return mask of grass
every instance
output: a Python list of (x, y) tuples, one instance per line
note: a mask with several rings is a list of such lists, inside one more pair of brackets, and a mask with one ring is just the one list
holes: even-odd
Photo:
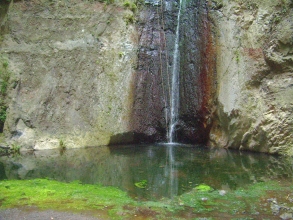
[(245, 212), (248, 217), (256, 213), (265, 213), (267, 216), (269, 211), (265, 209), (261, 206), (267, 198), (271, 198), (272, 192), (276, 195), (286, 195), (292, 191), (293, 187), (280, 186), (278, 182), (274, 181), (253, 184), (246, 188), (240, 188), (234, 191), (228, 192), (224, 196), (219, 194), (219, 190), (211, 190), (206, 186), (199, 188), (195, 188), (191, 191), (180, 196), (170, 199), (163, 199), (160, 201), (136, 201), (128, 196), (127, 193), (120, 190), (114, 187), (106, 187), (98, 185), (82, 184), (78, 182), (65, 183), (47, 179), (36, 179), (32, 180), (8, 180), (0, 181), (0, 201), (2, 209), (16, 207), (25, 207), (30, 206), (37, 207), (41, 209), (48, 209), (72, 211), (76, 212), (83, 211), (96, 211), (101, 210), (106, 211), (111, 219), (130, 219), (130, 216), (146, 215), (152, 219), (155, 217), (157, 219), (179, 219), (188, 212), (191, 216), (206, 215), (213, 216), (213, 214), (225, 213), (235, 218)]

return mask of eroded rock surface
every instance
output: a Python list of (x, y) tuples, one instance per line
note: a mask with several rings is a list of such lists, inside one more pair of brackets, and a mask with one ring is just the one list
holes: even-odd
[(225, 0), (221, 1), (210, 1), (211, 16), (214, 20), (217, 31), (218, 46), (217, 63), (218, 102), (216, 116), (210, 137), (211, 143), (216, 146), (272, 153), (293, 153), (293, 52), (293, 8), (292, 1), (238, 1)]
[(43, 1), (18, 1), (11, 5), (7, 17), (6, 23), (9, 29), (3, 36), (0, 53), (6, 54), (9, 60), (9, 68), (14, 74), (15, 81), (9, 89), (11, 100), (8, 110), (4, 129), (7, 137), (11, 143), (18, 144), (26, 148), (41, 149), (60, 147), (60, 143), (70, 147), (76, 147), (108, 144), (113, 135), (129, 131), (129, 121), (132, 98), (132, 81), (136, 59), (137, 31), (129, 21), (129, 17), (134, 16), (132, 11), (116, 4), (107, 5), (94, 1)]

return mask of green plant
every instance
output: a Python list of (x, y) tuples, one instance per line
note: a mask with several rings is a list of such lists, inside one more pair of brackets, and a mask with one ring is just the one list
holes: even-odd
[(10, 150), (10, 153), (14, 155), (19, 155), (20, 153), (20, 149), (21, 147), (20, 146), (16, 144), (12, 144), (12, 146)]
[(124, 7), (129, 8), (131, 3), (129, 1), (125, 1), (123, 4)]
[(11, 74), (8, 68), (9, 64), (7, 60), (0, 54), (0, 132), (2, 132), (3, 131), (4, 123), (6, 119), (6, 115), (7, 105), (6, 101), (7, 91), (9, 86), (10, 76)]
[(127, 25), (135, 23), (136, 19), (135, 21), (135, 18), (133, 14), (127, 14), (129, 15), (125, 15), (124, 18), (125, 21)]
[(272, 22), (275, 23), (279, 23), (281, 21), (281, 17), (279, 13), (274, 13), (276, 14), (273, 14)]
[(61, 138), (59, 141), (59, 147), (61, 150), (65, 150), (66, 148), (66, 146), (63, 140)]
[(114, 2), (114, 0), (100, 0), (100, 2), (103, 2), (107, 4), (113, 4)]
[(127, 2), (126, 0), (123, 4), (124, 7), (129, 9), (133, 12), (135, 12), (137, 9), (137, 5), (134, 3), (132, 3), (127, 0)]
[(109, 17), (107, 21), (107, 24), (113, 23), (112, 22), (114, 18), (113, 17)]
[(130, 9), (132, 12), (136, 12), (137, 8), (136, 4), (132, 3), (130, 7)]
[(0, 156), (7, 154), (7, 151), (5, 149), (1, 148), (0, 149)]
[(4, 104), (0, 102), (0, 122), (4, 123), (6, 119), (6, 112), (7, 108)]
[(63, 139), (59, 140), (59, 149), (60, 155), (63, 155), (64, 154), (66, 150), (66, 146), (63, 140), (61, 140)]
[(1, 89), (0, 90), (2, 94), (2, 95), (6, 95), (8, 85), (7, 81), (2, 81), (1, 85)]
[(235, 58), (237, 65), (239, 63), (240, 59), (240, 55), (238, 50), (236, 50), (234, 54), (235, 54)]
[(3, 62), (3, 67), (6, 69), (8, 66), (8, 62), (6, 61)]
[(140, 181), (135, 183), (134, 185), (139, 188), (146, 188), (147, 184), (147, 180), (142, 180)]
[(0, 78), (1, 82), (0, 87), (0, 91), (2, 96), (6, 96), (6, 94), (7, 90), (10, 77), (10, 73), (7, 68), (8, 68), (8, 62), (6, 61), (5, 60), (2, 64), (2, 69), (0, 69)]
[(123, 52), (119, 52), (118, 54), (120, 59), (124, 57), (125, 55), (125, 53)]

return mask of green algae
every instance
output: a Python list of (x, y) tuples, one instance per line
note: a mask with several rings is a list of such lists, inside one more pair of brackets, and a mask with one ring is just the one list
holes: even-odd
[(140, 182), (136, 182), (135, 185), (136, 187), (141, 188), (142, 188), (142, 189), (147, 187), (147, 180), (141, 180)]
[(0, 182), (0, 199), (2, 202), (1, 208), (6, 208), (18, 206), (36, 206), (40, 208), (48, 208), (65, 210), (69, 209), (87, 210), (100, 209), (106, 206), (112, 206), (117, 204), (124, 205), (133, 203), (134, 201), (128, 197), (126, 193), (114, 187), (105, 187), (97, 185), (82, 184), (79, 182), (64, 183), (52, 180), (42, 179), (35, 179), (33, 180), (6, 180)]
[(213, 188), (205, 184), (202, 184), (195, 187), (195, 189), (197, 189), (199, 191), (204, 191), (205, 192), (214, 190), (212, 189)]
[(278, 182), (274, 181), (269, 181), (267, 182), (262, 182), (249, 185), (247, 188), (239, 188), (233, 191), (226, 192), (225, 195), (221, 194), (218, 190), (209, 191), (205, 190), (199, 190), (195, 188), (191, 191), (180, 196), (179, 195), (179, 200), (182, 205), (194, 208), (195, 211), (199, 213), (212, 212), (220, 212), (233, 214), (246, 213), (251, 213), (251, 214), (260, 212), (262, 208), (260, 207), (261, 201), (268, 197), (267, 192), (275, 192), (276, 195), (280, 191), (286, 191), (290, 192), (290, 187), (281, 186)]
[[(76, 212), (85, 211), (102, 210), (106, 211), (111, 219), (127, 219), (131, 216), (145, 215), (149, 217), (145, 219), (170, 219), (174, 218), (179, 219), (184, 218), (181, 213), (188, 213), (195, 218), (199, 215), (207, 215), (212, 216), (216, 213), (223, 213), (228, 214), (232, 217), (241, 217), (241, 213), (246, 213), (246, 218), (259, 213), (273, 214), (261, 207), (262, 203), (273, 195), (286, 195), (293, 190), (293, 186), (282, 186), (276, 181), (271, 181), (252, 184), (245, 188), (239, 188), (233, 191), (229, 191), (224, 194), (218, 193), (221, 191), (212, 189), (206, 190), (200, 190), (198, 186), (189, 192), (171, 199), (165, 198), (158, 201), (137, 201), (129, 197), (126, 192), (114, 187), (107, 187), (99, 185), (82, 184), (77, 181), (69, 183), (65, 183), (47, 179), (34, 179), (32, 180), (8, 180), (0, 181), (0, 203), (2, 209), (17, 207), (36, 207), (42, 209), (67, 210)], [(207, 185), (203, 185), (203, 189), (208, 189)]]

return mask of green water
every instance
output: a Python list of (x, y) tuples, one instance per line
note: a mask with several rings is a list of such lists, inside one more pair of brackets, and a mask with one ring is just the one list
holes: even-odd
[(252, 184), (272, 180), (287, 182), (291, 182), (293, 175), (292, 162), (280, 157), (262, 154), (233, 151), (222, 149), (208, 149), (203, 147), (186, 145), (145, 145), (141, 146), (112, 146), (92, 147), (77, 149), (72, 149), (61, 152), (58, 150), (43, 150), (12, 157), (0, 157), (0, 179), (24, 179), (47, 178), (64, 182), (69, 182), (77, 180), (83, 183), (90, 184), (100, 184), (106, 186), (115, 186), (125, 191), (133, 198), (137, 200), (157, 200), (165, 197), (170, 198), (177, 196), (190, 191), (201, 184), (205, 184), (216, 190), (224, 190), (227, 192)]

